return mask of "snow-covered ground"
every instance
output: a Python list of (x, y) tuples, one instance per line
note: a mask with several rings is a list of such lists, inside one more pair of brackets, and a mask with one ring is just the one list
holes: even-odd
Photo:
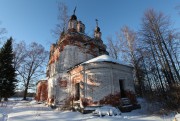
[[(17, 100), (19, 101), (10, 100), (9, 102), (5, 103), (4, 104), (4, 105), (0, 107), (0, 121), (45, 121), (90, 121), (113, 121), (117, 120), (126, 121), (172, 121), (174, 116), (173, 114), (171, 115), (166, 116), (164, 115), (161, 116), (153, 115), (148, 114), (147, 108), (138, 109), (128, 113), (121, 113), (121, 115), (117, 116), (106, 116), (102, 117), (94, 116), (91, 114), (82, 114), (78, 112), (64, 111), (60, 111), (51, 109), (51, 108), (46, 106), (43, 104), (38, 104), (34, 101), (28, 102), (30, 101), (23, 101)], [(142, 100), (141, 103), (143, 103)]]

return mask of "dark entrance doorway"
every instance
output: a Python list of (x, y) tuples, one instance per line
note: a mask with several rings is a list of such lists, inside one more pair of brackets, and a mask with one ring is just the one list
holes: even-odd
[(120, 88), (121, 98), (124, 98), (125, 96), (124, 84), (124, 80), (119, 80), (119, 84)]
[(76, 83), (75, 86), (75, 101), (79, 100), (80, 98), (80, 83)]

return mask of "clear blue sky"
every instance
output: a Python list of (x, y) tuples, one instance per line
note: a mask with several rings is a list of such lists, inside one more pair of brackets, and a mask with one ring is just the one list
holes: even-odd
[(1, 20), (0, 28), (5, 27), (8, 32), (6, 35), (8, 37), (12, 36), (17, 42), (23, 40), (28, 43), (35, 41), (45, 46), (48, 51), (50, 44), (57, 40), (51, 35), (51, 31), (55, 26), (58, 22), (57, 17), (58, 12), (57, 7), (57, 2), (65, 2), (69, 9), (69, 14), (71, 15), (75, 6), (77, 6), (76, 14), (79, 21), (80, 20), (85, 24), (86, 28), (86, 33), (92, 34), (93, 30), (95, 26), (95, 19), (97, 18), (99, 21), (99, 25), (101, 29), (102, 33), (103, 40), (106, 41), (107, 36), (115, 36), (115, 33), (119, 31), (122, 26), (127, 25), (132, 28), (136, 30), (140, 29), (141, 21), (144, 11), (148, 9), (148, 8), (152, 8), (158, 11), (161, 11), (166, 14), (171, 16), (171, 18), (174, 23), (174, 27), (180, 29), (180, 16), (175, 8), (178, 5), (180, 5), (180, 1), (176, 0), (63, 0), (4, 0), (0, 0), (0, 22)]

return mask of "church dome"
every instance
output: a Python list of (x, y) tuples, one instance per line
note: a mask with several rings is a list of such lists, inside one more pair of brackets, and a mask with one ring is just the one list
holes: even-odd
[(75, 14), (73, 14), (70, 19), (71, 20), (77, 20), (77, 18)]

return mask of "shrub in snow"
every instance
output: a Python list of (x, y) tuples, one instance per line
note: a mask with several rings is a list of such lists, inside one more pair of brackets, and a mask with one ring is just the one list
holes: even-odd
[[(171, 110), (175, 111), (180, 112), (180, 85), (178, 84), (174, 84), (172, 85), (164, 91), (159, 90), (155, 90), (152, 92), (147, 92), (145, 93), (145, 97), (149, 103), (153, 104), (153, 108), (157, 108), (155, 109), (161, 110), (163, 108), (166, 113), (173, 111)], [(151, 108), (152, 110), (152, 107), (150, 107)]]
[(165, 103), (169, 110), (170, 109), (175, 109), (177, 112), (178, 110), (177, 109), (179, 109), (180, 108), (179, 103), (180, 105), (180, 85), (172, 85), (170, 90), (168, 90), (167, 94), (166, 92), (166, 96), (167, 100), (166, 98)]
[(137, 105), (137, 101), (135, 93), (131, 91), (125, 91), (125, 94), (131, 102), (131, 104), (135, 105), (136, 103)]
[(102, 106), (104, 107), (100, 107), (96, 109), (93, 113), (95, 115), (99, 115), (100, 117), (103, 116), (107, 115), (110, 116), (119, 115), (122, 113), (119, 111), (120, 110), (116, 108), (111, 106)]
[(72, 104), (73, 98), (74, 97), (70, 96), (69, 97), (65, 99), (65, 103), (61, 108), (61, 110), (71, 110), (72, 108)]
[(85, 107), (89, 105), (98, 105), (99, 104), (96, 100), (94, 103), (91, 99), (83, 98), (80, 100), (82, 101), (82, 105)]
[(118, 92), (114, 94), (110, 94), (106, 96), (101, 100), (100, 99), (100, 104), (106, 104), (114, 106), (119, 106), (120, 102), (120, 99), (121, 97), (119, 92)]
[(71, 104), (74, 99), (72, 96), (69, 96), (69, 97), (65, 99), (65, 105), (71, 105)]

